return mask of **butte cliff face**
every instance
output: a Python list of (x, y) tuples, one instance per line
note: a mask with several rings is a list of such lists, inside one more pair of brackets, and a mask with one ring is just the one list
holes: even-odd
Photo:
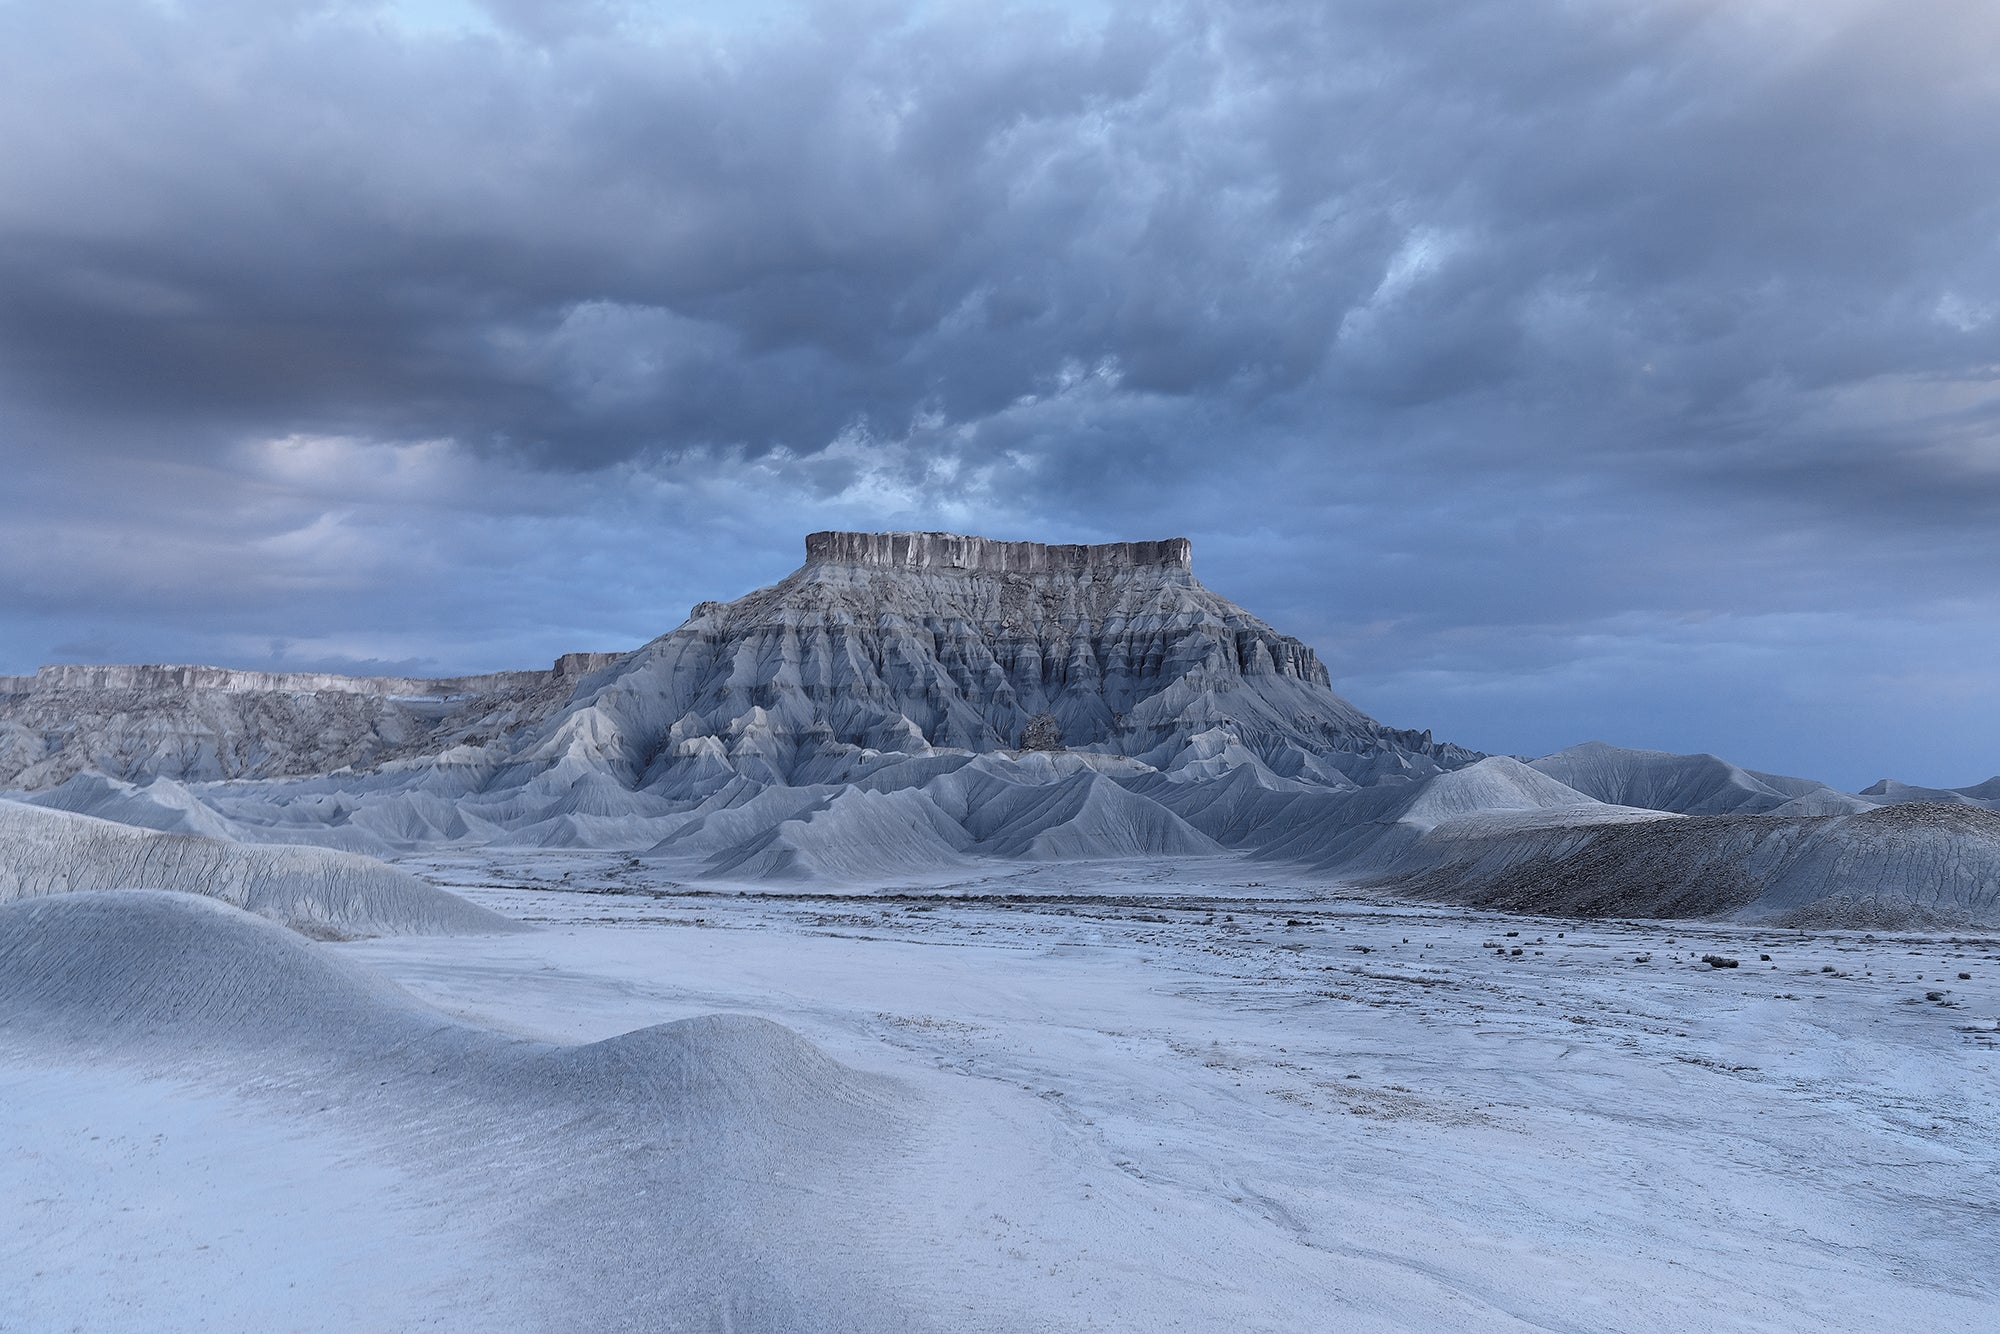
[(1343, 786), (1389, 765), (1431, 773), (1477, 757), (1419, 734), (1385, 729), (1332, 691), (1314, 651), (1199, 583), (1185, 539), (1087, 546), (999, 542), (944, 533), (825, 533), (807, 538), (807, 563), (784, 580), (732, 602), (699, 604), (686, 624), (639, 650), (578, 700), (564, 717), (511, 758), (521, 764), (561, 763), (610, 771), (632, 786), (675, 797), (697, 796), (733, 775), (789, 785), (855, 780), (893, 757), (1030, 750), (1128, 757), (1162, 770), (1229, 752), (1283, 777)]

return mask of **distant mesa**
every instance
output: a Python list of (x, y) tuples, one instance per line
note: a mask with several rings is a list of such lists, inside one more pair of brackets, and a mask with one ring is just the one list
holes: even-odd
[(306, 776), (381, 764), (438, 751), (546, 716), (560, 708), (580, 681), (619, 662), (622, 653), (565, 653), (549, 668), (443, 678), (374, 677), (302, 672), (273, 672), (192, 665), (46, 665), (30, 676), (0, 676), (0, 789), (34, 790), (54, 787), (86, 772), (142, 783), (159, 776), (188, 781)]
[(619, 653), (563, 653), (547, 671), (529, 670), (450, 678), (419, 678), (352, 676), (312, 672), (272, 672), (191, 665), (59, 665), (40, 667), (33, 676), (0, 676), (0, 696), (68, 691), (139, 692), (190, 690), (235, 693), (342, 693), (385, 697), (416, 696), (437, 698), (535, 689), (555, 682), (571, 680), (611, 665)]

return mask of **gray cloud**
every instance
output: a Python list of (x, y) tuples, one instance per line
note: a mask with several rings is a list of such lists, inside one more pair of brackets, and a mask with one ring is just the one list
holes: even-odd
[[(1966, 782), (2000, 766), (2000, 730), (1937, 727), (1898, 739), (1898, 697), (1962, 702), (1989, 688), (2000, 343), (2000, 88), (1988, 74), (2000, 13), (1977, 1), (1650, 0), (1613, 11), (1564, 3), (1224, 3), (1047, 10), (857, 4), (772, 9), (747, 21), (643, 3), (487, 3), (485, 24), (443, 21), (420, 5), (0, 4), (0, 462), (16, 480), (0, 496), (0, 669), (94, 642), (131, 656), (306, 657), (488, 666), (657, 633), (698, 597), (733, 593), (784, 572), (806, 527), (926, 525), (1065, 539), (1191, 532), (1211, 582), (1320, 643), (1365, 706), (1484, 745), (1543, 750), (1593, 734), (1711, 747), (1860, 783), (1881, 766)], [(1797, 688), (1746, 710), (1745, 662)], [(1873, 720), (1841, 750), (1822, 739), (1827, 709)]]

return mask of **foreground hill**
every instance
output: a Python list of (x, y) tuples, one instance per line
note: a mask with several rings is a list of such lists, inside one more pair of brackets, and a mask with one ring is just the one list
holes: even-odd
[(317, 937), (496, 932), (518, 929), (517, 924), (372, 859), (339, 852), (297, 847), (251, 847), (198, 835), (157, 832), (82, 815), (0, 800), (0, 902), (110, 889), (181, 891), (219, 900)]
[(2000, 925), (2000, 815), (1972, 806), (1919, 803), (1824, 815), (1678, 816), (1646, 811), (1624, 819), (1572, 811), (1545, 819), (1498, 818), (1483, 812), (1423, 830), (1394, 857), (1377, 863), (1381, 881), (1423, 897), (1520, 912), (1589, 917), (1726, 918), (1794, 927), (1911, 928)]
[[(316, 1219), (356, 1179), (376, 1197), (344, 1221), (379, 1234), (411, 1228), (391, 1265), (354, 1274), (367, 1236), (326, 1238), (334, 1290), (405, 1292), (403, 1308), (358, 1321), (249, 1267), (223, 1269), (217, 1292), (163, 1270), (156, 1256), (118, 1253), (116, 1275), (147, 1274), (145, 1293), (121, 1288), (109, 1320), (104, 1288), (85, 1294), (59, 1323), (40, 1312), (15, 1328), (392, 1328), (784, 1331), (823, 1328), (827, 1310), (868, 1329), (925, 1329), (876, 1275), (853, 1273), (857, 1191), (890, 1175), (904, 1106), (894, 1085), (849, 1070), (785, 1027), (753, 1015), (705, 1014), (575, 1045), (529, 1040), (454, 1019), (342, 955), (211, 899), (168, 893), (82, 892), (0, 905), (0, 1068), (65, 1070), (58, 1097), (28, 1123), (61, 1121), (82, 1088), (92, 1126), (132, 1118), (146, 1125), (147, 1152), (121, 1161), (109, 1188), (126, 1229), (163, 1168), (154, 1127), (125, 1109), (159, 1086), (209, 1090), (202, 1132), (254, 1136), (223, 1171), (274, 1185), (233, 1197), (246, 1209), (186, 1249), (283, 1256), (331, 1231)], [(33, 1313), (35, 1298), (83, 1286), (68, 1263), (20, 1277), (7, 1305)], [(423, 1291), (441, 1259), (476, 1279), (454, 1302)], [(175, 1194), (155, 1206), (166, 1227), (185, 1227), (196, 1214)], [(344, 1161), (318, 1162), (308, 1152), (323, 1137), (349, 1148)], [(259, 1321), (215, 1315), (256, 1306), (261, 1295), (271, 1310)], [(496, 1289), (520, 1303), (497, 1311), (483, 1304)], [(189, 1193), (207, 1195), (229, 1184), (195, 1179)], [(245, 1232), (275, 1231), (269, 1245)]]

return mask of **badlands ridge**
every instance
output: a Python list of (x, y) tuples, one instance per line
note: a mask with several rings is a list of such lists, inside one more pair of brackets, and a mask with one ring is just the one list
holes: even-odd
[[(860, 887), (946, 880), (991, 862), (1235, 856), (1434, 898), (1519, 910), (1612, 916), (1727, 917), (1792, 925), (2000, 924), (2000, 779), (1957, 791), (1882, 783), (1859, 795), (1699, 757), (1586, 745), (1532, 761), (1485, 755), (1374, 721), (1334, 692), (1314, 651), (1199, 583), (1186, 540), (1067, 547), (929, 533), (816, 533), (794, 574), (732, 602), (702, 602), (679, 628), (628, 654), (569, 654), (549, 670), (427, 681), (157, 667), (56, 667), (0, 682), (0, 836), (0, 901), (61, 888), (20, 849), (49, 834), (33, 821), (78, 820), (68, 846), (94, 848), (71, 889), (138, 883), (132, 857), (301, 858), (493, 847), (619, 850), (655, 860), (684, 878), (742, 883), (805, 878)], [(444, 919), (410, 898), (404, 928), (376, 897), (313, 898), (287, 885), (236, 901), (331, 933), (441, 928)], [(282, 869), (340, 882), (351, 866), (326, 860)]]

